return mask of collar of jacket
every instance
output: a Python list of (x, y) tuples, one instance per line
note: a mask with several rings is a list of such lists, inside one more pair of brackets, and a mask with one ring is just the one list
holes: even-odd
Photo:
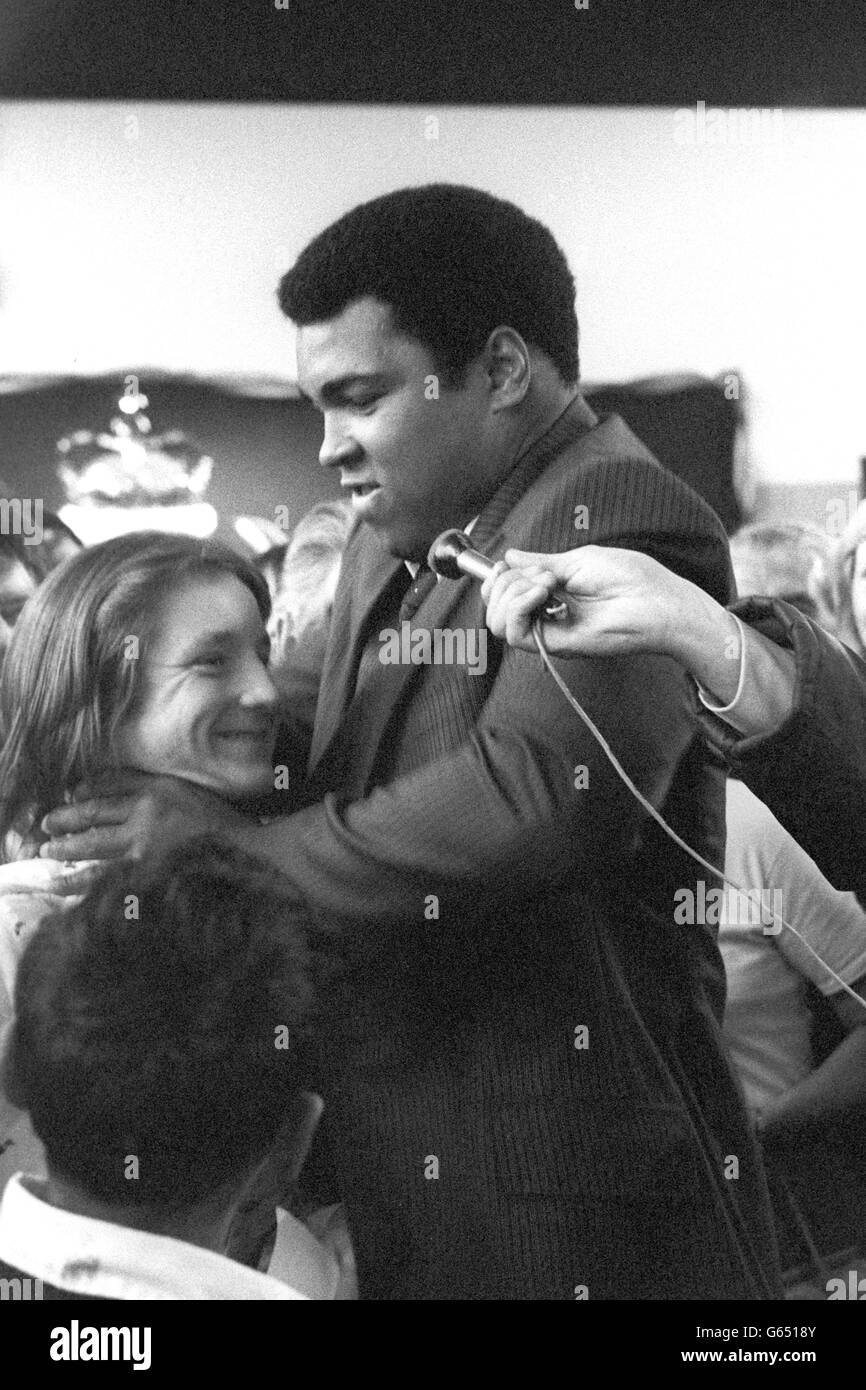
[(483, 509), (473, 532), (474, 547), (482, 551), (500, 530), (506, 518), (521, 497), (555, 457), (582, 435), (598, 424), (598, 419), (579, 393), (565, 408), (544, 433), (523, 451), (493, 497)]

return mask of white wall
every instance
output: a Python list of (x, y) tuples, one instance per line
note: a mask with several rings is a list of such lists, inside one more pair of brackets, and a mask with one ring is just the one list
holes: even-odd
[(436, 179), (473, 183), (513, 199), (551, 225), (577, 272), (584, 376), (595, 382), (673, 370), (741, 370), (750, 395), (753, 446), (760, 473), (770, 481), (856, 480), (857, 458), (866, 452), (866, 394), (863, 383), (866, 324), (866, 113), (786, 112), (753, 121), (669, 110), (238, 106), (86, 103), (0, 103), (0, 372), (86, 372), (135, 364), (218, 373), (293, 374), (292, 332), (275, 307), (275, 282), (311, 235), (355, 202), (392, 187)]

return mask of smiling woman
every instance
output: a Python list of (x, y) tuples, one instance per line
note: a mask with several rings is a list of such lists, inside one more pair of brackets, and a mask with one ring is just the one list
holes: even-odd
[[(0, 680), (0, 846), (3, 858), (29, 862), (7, 866), (15, 880), (0, 898), (0, 1031), (11, 1019), (14, 978), (25, 946), (47, 914), (75, 904), (97, 870), (83, 863), (70, 871), (56, 861), (34, 859), (40, 838), (39, 823), (48, 810), (69, 799), (76, 785), (117, 769), (172, 775), (204, 787), (249, 813), (273, 788), (278, 695), (268, 672), (269, 644), (266, 627), (271, 602), (265, 580), (253, 566), (219, 543), (144, 531), (119, 537), (75, 555), (51, 574), (25, 604), (9, 644)], [(0, 1116), (0, 1185), (17, 1168), (39, 1169), (31, 1132), (21, 1117), (8, 1111)]]
[(184, 777), (236, 801), (268, 791), (272, 784), (271, 756), (275, 734), (276, 691), (267, 673), (269, 596), (263, 576), (234, 552), (214, 542), (149, 532), (121, 536), (73, 557), (50, 576), (24, 608), (9, 647), (0, 683), (0, 841), (6, 857), (22, 857), (20, 849), (11, 850), (10, 835), (24, 837), (24, 856), (31, 852), (39, 818), (70, 795), (77, 783), (121, 767)]
[(159, 602), (156, 629), (141, 655), (140, 689), (131, 709), (115, 734), (114, 753), (124, 766), (154, 773), (172, 773), (236, 800), (268, 792), (273, 786), (277, 693), (268, 672), (269, 642), (261, 611), (252, 592), (232, 573), (216, 573), (190, 576)]

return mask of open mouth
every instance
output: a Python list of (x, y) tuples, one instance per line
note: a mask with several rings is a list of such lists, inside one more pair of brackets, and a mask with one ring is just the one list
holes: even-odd
[(218, 732), (215, 736), (221, 740), (254, 746), (269, 746), (273, 739), (273, 732), (269, 729), (254, 731), (226, 731)]

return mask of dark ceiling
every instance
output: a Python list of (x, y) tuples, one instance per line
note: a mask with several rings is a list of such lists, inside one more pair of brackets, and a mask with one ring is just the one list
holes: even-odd
[(586, 9), (567, 0), (243, 0), (0, 0), (0, 97), (337, 102), (421, 102), (426, 103), (691, 105), (700, 99), (714, 105), (863, 106), (866, 102), (866, 8), (861, 0), (588, 0)]

